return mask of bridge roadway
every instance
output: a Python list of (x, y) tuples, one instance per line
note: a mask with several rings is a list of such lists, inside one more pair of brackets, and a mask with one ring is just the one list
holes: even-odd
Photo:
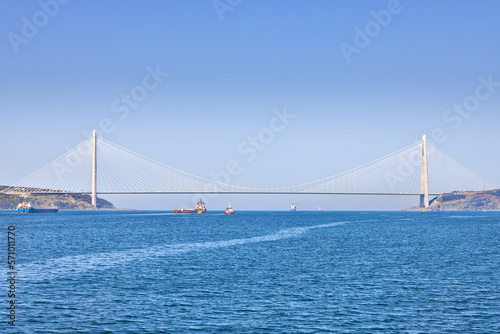
[[(176, 192), (154, 191), (117, 192), (112, 192), (108, 191), (104, 192), (96, 192), (100, 195), (113, 194), (179, 194), (177, 195), (186, 194), (195, 194), (199, 195), (204, 194), (273, 194), (284, 195), (288, 194), (313, 195), (403, 195), (416, 196), (423, 195), (420, 193), (395, 193), (373, 192), (297, 192), (277, 191), (263, 190), (261, 191), (212, 191), (192, 192), (180, 191)], [(35, 195), (92, 195), (92, 191), (80, 192), (30, 192), (29, 193), (15, 192), (9, 194), (28, 195), (26, 194)], [(429, 193), (429, 195), (436, 196), (441, 195), (438, 193)]]

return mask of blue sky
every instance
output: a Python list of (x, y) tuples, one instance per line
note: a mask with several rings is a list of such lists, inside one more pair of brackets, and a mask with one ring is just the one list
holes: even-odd
[[(227, 1), (55, 1), (24, 1), (4, 0), (0, 5), (0, 79), (1, 147), (0, 184), (12, 184), (79, 144), (103, 119), (111, 122), (113, 129), (104, 135), (106, 139), (175, 168), (204, 177), (222, 169), (232, 159), (244, 162), (242, 172), (230, 181), (235, 185), (265, 187), (293, 185), (330, 176), (358, 166), (416, 142), (424, 133), (442, 150), (495, 185), (500, 185), (499, 164), (500, 46), (498, 40), (500, 3), (496, 1), (304, 1)], [(346, 196), (287, 196), (222, 196), (210, 200), (212, 208), (223, 208), (228, 199), (236, 209), (286, 209), (291, 201), (298, 203), (300, 208), (313, 209), (320, 204), (325, 209), (399, 209), (417, 202), (417, 198)], [(239, 144), (269, 125), (274, 110), (285, 109), (295, 117), (249, 164), (237, 150)], [(191, 196), (150, 196), (140, 197), (110, 196), (116, 206), (150, 209), (170, 209), (192, 200)], [(150, 68), (166, 74), (125, 117), (120, 98), (142, 83)], [(460, 114), (453, 106), (472, 101), (477, 88), (486, 79), (492, 87), (482, 87), (480, 104)], [(436, 143), (434, 131), (442, 132)]]

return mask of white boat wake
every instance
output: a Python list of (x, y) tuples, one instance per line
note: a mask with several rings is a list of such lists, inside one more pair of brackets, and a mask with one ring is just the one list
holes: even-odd
[(300, 227), (284, 229), (267, 235), (253, 237), (211, 242), (187, 243), (168, 245), (161, 245), (140, 249), (134, 249), (111, 252), (106, 252), (94, 254), (85, 254), (73, 256), (69, 256), (41, 261), (37, 261), (18, 266), (18, 276), (21, 280), (32, 281), (38, 281), (48, 278), (53, 279), (57, 277), (62, 277), (82, 274), (90, 271), (101, 270), (141, 260), (167, 256), (181, 253), (236, 246), (240, 245), (265, 242), (269, 242), (297, 237), (311, 230), (327, 228), (342, 225), (349, 222), (345, 221), (304, 227)]

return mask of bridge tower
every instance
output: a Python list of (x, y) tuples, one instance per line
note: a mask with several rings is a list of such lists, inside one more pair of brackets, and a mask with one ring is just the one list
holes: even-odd
[(92, 166), (92, 204), (96, 209), (97, 207), (97, 137), (96, 132), (94, 129), (93, 136), (93, 145)]
[(422, 145), (421, 168), (421, 174), (420, 197), (420, 208), (424, 208), (429, 206), (429, 200), (428, 177), (428, 169), (427, 150), (427, 146), (426, 135), (423, 135), (422, 140)]

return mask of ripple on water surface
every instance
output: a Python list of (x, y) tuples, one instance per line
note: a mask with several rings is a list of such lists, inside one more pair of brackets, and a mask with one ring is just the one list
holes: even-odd
[(380, 331), (395, 332), (499, 332), (500, 304), (500, 215), (496, 213), (430, 213), (426, 215), (400, 212), (244, 212), (229, 216), (211, 214), (180, 217), (163, 212), (105, 213), (62, 213), (48, 216), (0, 214), (1, 226), (16, 225), (19, 263), (17, 329), (19, 333), (117, 332), (124, 333), (199, 332), (341, 332), (352, 333)]

